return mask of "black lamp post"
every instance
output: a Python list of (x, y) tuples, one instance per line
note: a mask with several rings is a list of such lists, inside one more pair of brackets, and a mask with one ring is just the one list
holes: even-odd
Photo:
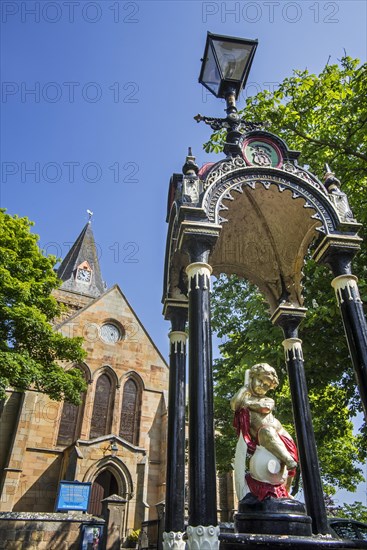
[(199, 80), (216, 98), (225, 98), (227, 118), (223, 119), (199, 116), (194, 117), (198, 122), (203, 121), (208, 124), (215, 130), (223, 128), (228, 129), (225, 152), (231, 154), (238, 154), (237, 143), (240, 135), (240, 130), (247, 129), (254, 129), (260, 125), (256, 123), (248, 123), (238, 116), (236, 105), (236, 100), (246, 83), (259, 40), (252, 40), (213, 34), (208, 32)]

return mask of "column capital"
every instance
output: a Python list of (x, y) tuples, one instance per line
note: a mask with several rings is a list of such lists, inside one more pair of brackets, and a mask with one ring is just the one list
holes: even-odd
[(291, 305), (279, 305), (271, 317), (271, 322), (275, 325), (281, 326), (287, 338), (296, 337), (297, 335), (297, 330), (299, 325), (302, 321), (306, 314), (307, 308), (293, 306)]
[(171, 298), (167, 298), (164, 300), (163, 311), (163, 315), (166, 320), (171, 320), (175, 317), (179, 316), (180, 317), (182, 316), (187, 318), (188, 314), (188, 299), (181, 299), (179, 300)]
[(216, 242), (220, 234), (221, 226), (206, 222), (198, 222), (182, 221), (180, 226), (177, 244), (177, 249), (187, 253), (190, 259), (190, 262), (207, 261), (210, 253)]
[(329, 265), (335, 275), (347, 274), (351, 272), (351, 262), (356, 253), (360, 250), (360, 246), (363, 241), (364, 240), (356, 235), (327, 235), (322, 241), (313, 254), (313, 258), (317, 263)]

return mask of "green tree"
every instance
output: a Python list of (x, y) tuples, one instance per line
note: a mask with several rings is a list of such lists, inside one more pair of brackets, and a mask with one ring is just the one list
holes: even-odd
[(53, 256), (44, 256), (37, 244), (39, 237), (29, 231), (33, 224), (26, 218), (21, 218), (7, 214), (4, 209), (0, 209), (0, 398), (4, 397), (6, 387), (12, 387), (21, 391), (31, 387), (46, 393), (54, 400), (66, 399), (75, 403), (79, 402), (81, 392), (86, 388), (79, 369), (64, 369), (59, 361), (79, 362), (86, 356), (82, 348), (82, 338), (68, 338), (53, 330), (51, 322), (61, 314), (62, 308), (51, 294), (52, 290), (58, 287), (60, 282), (53, 268), (57, 259)]
[(360, 502), (361, 501), (357, 501), (352, 504), (345, 504), (341, 507), (337, 507), (336, 512), (337, 516), (367, 523), (367, 507)]
[[(296, 70), (292, 76), (284, 80), (274, 92), (264, 91), (247, 100), (243, 115), (250, 121), (269, 121), (269, 131), (281, 136), (290, 147), (302, 152), (301, 161), (308, 164), (312, 173), (322, 176), (324, 163), (328, 163), (341, 181), (343, 190), (347, 193), (354, 215), (363, 225), (360, 234), (367, 241), (367, 131), (367, 65), (359, 65), (359, 61), (344, 56), (339, 64), (327, 65), (319, 75), (311, 74), (306, 70)], [(337, 488), (345, 488), (352, 491), (363, 478), (358, 463), (367, 457), (366, 426), (354, 436), (352, 419), (360, 410), (360, 400), (348, 351), (339, 311), (330, 284), (332, 276), (328, 269), (308, 259), (304, 271), (304, 293), (308, 314), (300, 329), (304, 349), (306, 374), (323, 481), (326, 493), (334, 493)], [(217, 441), (218, 465), (223, 470), (228, 470), (232, 459), (235, 443), (229, 399), (242, 384), (245, 370), (256, 362), (265, 361), (276, 367), (281, 379), (276, 398), (279, 419), (292, 431), (292, 421), (290, 399), (281, 344), (282, 334), (279, 328), (271, 326), (266, 305), (256, 287), (236, 277), (222, 277), (215, 283), (213, 298), (213, 328), (223, 340), (220, 359), (215, 364), (215, 402), (217, 427), (221, 434)], [(365, 244), (354, 262), (353, 272), (358, 276), (362, 300), (367, 303), (367, 257)], [(225, 132), (214, 132), (204, 147), (207, 152), (222, 150)]]

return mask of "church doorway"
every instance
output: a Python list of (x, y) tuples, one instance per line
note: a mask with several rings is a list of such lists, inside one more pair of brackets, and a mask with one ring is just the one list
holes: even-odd
[(92, 485), (90, 502), (88, 510), (88, 513), (98, 516), (102, 515), (102, 500), (114, 494), (119, 494), (119, 489), (117, 480), (114, 474), (108, 469), (101, 472), (94, 481)]

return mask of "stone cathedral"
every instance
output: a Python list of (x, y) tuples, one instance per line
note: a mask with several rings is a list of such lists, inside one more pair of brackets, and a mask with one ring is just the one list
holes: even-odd
[(36, 391), (21, 393), (9, 391), (0, 415), (1, 510), (8, 512), (54, 512), (59, 480), (92, 482), (89, 512), (101, 516), (103, 498), (115, 495), (126, 501), (122, 529), (123, 538), (132, 529), (140, 528), (143, 521), (157, 519), (156, 505), (164, 500), (165, 492), (168, 368), (164, 359), (154, 344), (117, 284), (106, 290), (102, 277), (91, 222), (88, 221), (58, 269), (58, 274), (63, 283), (55, 293), (55, 298), (66, 306), (64, 317), (55, 321), (55, 329), (67, 336), (82, 336), (87, 354), (85, 361), (77, 366), (85, 377), (88, 387), (79, 406), (50, 400), (47, 396)]

